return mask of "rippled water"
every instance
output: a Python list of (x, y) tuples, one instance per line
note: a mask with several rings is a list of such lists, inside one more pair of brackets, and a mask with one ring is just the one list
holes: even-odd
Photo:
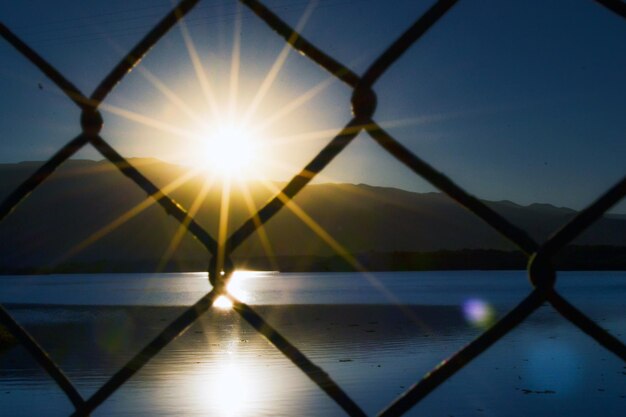
[[(477, 336), (489, 321), (507, 311), (530, 290), (523, 272), (471, 272), (386, 273), (365, 277), (358, 274), (249, 274), (240, 276), (239, 294), (255, 305), (257, 310), (337, 381), (370, 414), (374, 414), (442, 360)], [(213, 310), (163, 351), (97, 411), (94, 416), (181, 415), (201, 416), (276, 415), (333, 416), (343, 413), (293, 365), (233, 313)], [(186, 305), (192, 303), (210, 288), (203, 274), (166, 274), (154, 275), (0, 277), (0, 301), (8, 303), (11, 312), (37, 337), (85, 396), (93, 392)], [(622, 416), (626, 406), (626, 364), (604, 350), (550, 308), (545, 306), (414, 408), (408, 415), (449, 416), (605, 415)], [(68, 415), (72, 406), (20, 346), (0, 353), (0, 410), (8, 416)], [(624, 341), (626, 333), (626, 273), (561, 273), (558, 285), (566, 296)]]

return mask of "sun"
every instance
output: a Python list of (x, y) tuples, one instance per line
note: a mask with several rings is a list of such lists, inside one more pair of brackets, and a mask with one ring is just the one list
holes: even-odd
[(252, 130), (233, 124), (210, 126), (198, 135), (197, 143), (193, 150), (192, 163), (198, 169), (225, 179), (243, 179), (250, 175), (258, 158), (260, 138)]

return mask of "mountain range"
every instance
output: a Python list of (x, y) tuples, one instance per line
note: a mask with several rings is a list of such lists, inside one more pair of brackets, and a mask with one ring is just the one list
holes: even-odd
[[(198, 270), (208, 263), (210, 256), (189, 233), (181, 234), (179, 243), (175, 245), (178, 223), (156, 204), (136, 185), (107, 161), (69, 160), (12, 212), (0, 225), (0, 273), (63, 270)], [(296, 211), (286, 207), (267, 223), (262, 232), (253, 235), (233, 254), (238, 263), (276, 267), (269, 259), (292, 259), (312, 265), (312, 260), (333, 257), (336, 249), (355, 255), (372, 254), (454, 252), (496, 250), (505, 253), (517, 248), (480, 219), (441, 193), (418, 193), (392, 188), (358, 184), (309, 184), (294, 200)], [(195, 219), (214, 236), (218, 237), (223, 186), (200, 175), (182, 180), (189, 173), (186, 168), (153, 159), (130, 159), (131, 163), (184, 207), (196, 210)], [(525, 206), (508, 201), (483, 201), (491, 208), (541, 242), (576, 215), (573, 209), (537, 203)], [(246, 193), (236, 184), (231, 185), (228, 216), (225, 220), (229, 234), (249, 216), (252, 208), (259, 209), (283, 183), (248, 182)], [(626, 247), (626, 215), (604, 216), (572, 243), (579, 246)], [(13, 164), (0, 164), (0, 199), (4, 199), (17, 185), (35, 171), (42, 162), (24, 162)], [(293, 261), (289, 269), (307, 269), (307, 265), (294, 268)], [(304, 221), (296, 213), (305, 213), (308, 220)], [(321, 237), (312, 230), (324, 230)], [(329, 246), (327, 236), (335, 242)]]

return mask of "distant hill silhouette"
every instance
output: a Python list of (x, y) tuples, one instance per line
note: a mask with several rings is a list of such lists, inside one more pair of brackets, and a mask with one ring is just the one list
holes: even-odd
[[(109, 163), (74, 159), (65, 164), (0, 224), (0, 272), (106, 270), (154, 270), (159, 265), (168, 270), (198, 270), (207, 266), (209, 255), (189, 234), (183, 235), (175, 251), (168, 250), (179, 224), (154, 203), (88, 245), (80, 245), (147, 198), (145, 193)], [(478, 250), (514, 251), (515, 247), (481, 220), (441, 193), (420, 193), (362, 184), (317, 184), (306, 187), (295, 199), (295, 204), (350, 253), (380, 269), (390, 264), (391, 254), (404, 253), (407, 268), (419, 268), (417, 261), (407, 261), (407, 256), (440, 251), (457, 252), (457, 259), (476, 259), (486, 253)], [(254, 266), (279, 267), (292, 270), (332, 268), (334, 251), (288, 208), (284, 209), (263, 227), (272, 252), (279, 261), (276, 265), (268, 261), (262, 240), (257, 232), (234, 253), (239, 262)], [(541, 242), (575, 215), (576, 211), (547, 204), (519, 205), (509, 201), (485, 201), (485, 203)], [(575, 245), (626, 247), (626, 216), (615, 215), (602, 218), (575, 241)], [(248, 195), (233, 184), (230, 202), (229, 233), (250, 215), (250, 206), (260, 208), (274, 193), (259, 183), (250, 183)], [(166, 187), (185, 175), (187, 169), (152, 159), (132, 159), (131, 163), (160, 187)], [(220, 184), (213, 184), (198, 207), (196, 219), (217, 237), (222, 190)], [(2, 199), (39, 166), (41, 162), (26, 162), (15, 164), (0, 164), (0, 195)], [(189, 210), (205, 185), (206, 178), (198, 176), (167, 193)], [(456, 261), (447, 255), (438, 259), (437, 268), (453, 267)], [(517, 265), (522, 257), (510, 262), (494, 262), (493, 265)], [(165, 255), (169, 261), (160, 264)], [(577, 252), (579, 257), (585, 257), (584, 252)]]

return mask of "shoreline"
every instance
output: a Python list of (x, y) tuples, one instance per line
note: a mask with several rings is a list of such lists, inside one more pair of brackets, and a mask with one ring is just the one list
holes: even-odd
[[(520, 251), (491, 249), (461, 249), (455, 250), (420, 251), (378, 251), (356, 252), (349, 255), (370, 272), (403, 272), (477, 270), (490, 271), (526, 270), (529, 258)], [(273, 258), (232, 256), (235, 267), (239, 269), (286, 272), (359, 272), (340, 255), (278, 255)], [(69, 262), (57, 265), (20, 265), (0, 264), (0, 275), (30, 275), (96, 273), (148, 273), (156, 271), (159, 262), (148, 259), (124, 262), (103, 260), (87, 262)], [(555, 269), (563, 271), (626, 271), (626, 246), (583, 246), (571, 245), (560, 251), (552, 260)], [(208, 265), (208, 259), (186, 259), (164, 265), (159, 272), (206, 272)]]

